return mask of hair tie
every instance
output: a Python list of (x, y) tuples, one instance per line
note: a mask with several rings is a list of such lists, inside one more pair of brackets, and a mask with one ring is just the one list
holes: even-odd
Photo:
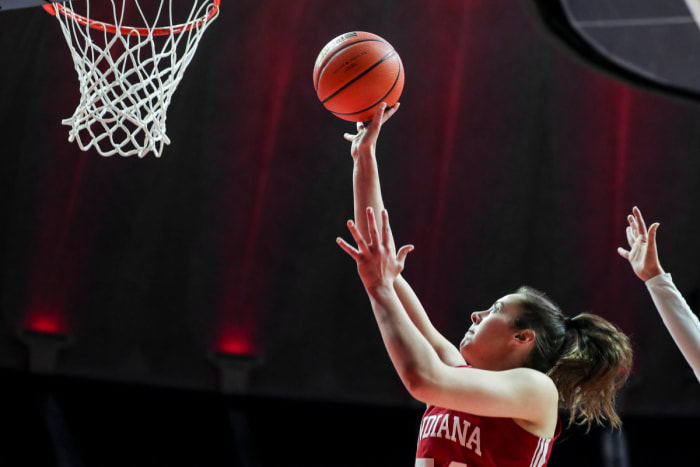
[(573, 319), (567, 316), (565, 317), (564, 318), (564, 323), (565, 327), (569, 328), (573, 326), (572, 323)]

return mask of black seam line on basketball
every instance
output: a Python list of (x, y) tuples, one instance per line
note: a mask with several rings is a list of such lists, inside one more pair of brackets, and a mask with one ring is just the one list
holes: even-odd
[(376, 39), (363, 39), (352, 43), (345, 46), (338, 50), (332, 55), (330, 57), (326, 57), (323, 66), (319, 72), (315, 85), (315, 90), (318, 90), (318, 86), (322, 75), (325, 69), (330, 62), (337, 54), (346, 49), (357, 44), (365, 42), (372, 41), (380, 42), (386, 44), (392, 46), (386, 42)]
[(394, 83), (388, 92), (380, 99), (376, 102), (370, 106), (362, 110), (356, 112), (350, 113), (341, 113), (330, 111), (335, 115), (341, 115), (346, 116), (353, 115), (364, 112), (370, 109), (380, 103), (392, 92), (396, 85), (401, 75), (402, 70), (401, 66), (401, 62), (399, 62), (399, 73), (398, 73)]
[(351, 80), (335, 92), (322, 101), (322, 104), (324, 104), (331, 99), (337, 95), (353, 83), (355, 82), (375, 68), (383, 62), (395, 54), (396, 54), (396, 50), (392, 50), (380, 60), (360, 74)]

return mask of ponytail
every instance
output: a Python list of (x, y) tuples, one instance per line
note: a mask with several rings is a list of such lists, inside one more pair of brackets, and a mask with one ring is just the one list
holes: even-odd
[(631, 345), (627, 336), (611, 323), (597, 315), (583, 313), (573, 318), (565, 318), (560, 309), (545, 294), (528, 287), (521, 287), (516, 293), (521, 294), (521, 312), (513, 325), (519, 329), (532, 329), (535, 334), (535, 345), (525, 365), (543, 372), (550, 376), (559, 391), (561, 407), (568, 409), (570, 413), (569, 426), (573, 423), (590, 426), (594, 423), (601, 425), (607, 422), (614, 428), (621, 427), (621, 421), (615, 410), (615, 400), (617, 392), (625, 383), (631, 370), (633, 358)]
[(558, 388), (562, 405), (570, 411), (570, 423), (586, 424), (589, 429), (593, 422), (600, 425), (607, 421), (613, 428), (621, 427), (621, 421), (615, 410), (615, 400), (617, 392), (625, 383), (631, 370), (632, 362), (632, 351), (629, 338), (614, 325), (597, 315), (583, 313), (570, 320), (567, 329), (567, 341), (562, 355), (553, 368), (547, 372)]

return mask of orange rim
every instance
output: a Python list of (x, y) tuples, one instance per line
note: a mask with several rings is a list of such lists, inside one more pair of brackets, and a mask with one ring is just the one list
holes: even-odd
[(68, 9), (59, 3), (48, 4), (42, 6), (48, 13), (55, 16), (58, 13), (83, 25), (101, 31), (106, 31), (115, 34), (128, 35), (137, 34), (140, 36), (161, 36), (173, 34), (178, 34), (189, 30), (195, 27), (200, 27), (214, 17), (218, 12), (221, 0), (213, 0), (213, 8), (211, 8), (207, 15), (184, 24), (167, 27), (151, 28), (145, 28), (126, 26), (119, 27), (115, 25), (98, 21), (79, 15)]

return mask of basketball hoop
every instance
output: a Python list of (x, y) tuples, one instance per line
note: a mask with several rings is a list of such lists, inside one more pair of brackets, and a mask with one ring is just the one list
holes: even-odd
[[(111, 0), (114, 23), (110, 24), (90, 17), (90, 0), (83, 0), (81, 4), (87, 4), (87, 14), (83, 16), (75, 12), (71, 1), (44, 5), (45, 10), (56, 17), (69, 46), (79, 80), (81, 99), (72, 117), (62, 120), (62, 124), (70, 126), (68, 141), (76, 141), (82, 151), (86, 151), (93, 147), (103, 156), (118, 154), (125, 156), (137, 155), (142, 158), (151, 151), (158, 158), (162, 153), (164, 144), (171, 144), (166, 132), (166, 112), (173, 94), (193, 56), (204, 32), (219, 13), (220, 0), (190, 0), (193, 4), (184, 23), (173, 24), (173, 0), (161, 0), (154, 19), (148, 20), (138, 0), (131, 0), (135, 13), (143, 21), (143, 25), (123, 25), (126, 0), (122, 0), (121, 9)], [(165, 27), (158, 25), (159, 21), (166, 21)]]

